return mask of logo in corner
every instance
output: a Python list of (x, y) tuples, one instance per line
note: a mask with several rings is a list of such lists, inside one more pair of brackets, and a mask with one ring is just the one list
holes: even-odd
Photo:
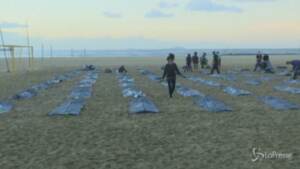
[(264, 158), (264, 154), (260, 152), (257, 151), (257, 148), (253, 148), (252, 151), (252, 162), (255, 162), (259, 160)]

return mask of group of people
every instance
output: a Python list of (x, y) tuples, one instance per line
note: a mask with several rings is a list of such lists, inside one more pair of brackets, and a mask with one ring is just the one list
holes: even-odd
[[(164, 72), (162, 78), (163, 81), (166, 78), (168, 85), (169, 93), (169, 97), (172, 98), (175, 90), (176, 84), (176, 76), (177, 74), (185, 78), (185, 77), (179, 70), (175, 62), (175, 55), (171, 53), (170, 53), (168, 57), (167, 58), (167, 63), (164, 68)], [(271, 63), (270, 58), (268, 54), (263, 55), (259, 52), (256, 57), (257, 61), (254, 71), (256, 71), (258, 68), (265, 71), (267, 73), (274, 73), (274, 70)], [(191, 63), (192, 65), (193, 62), (194, 71), (198, 71), (199, 57), (198, 59), (197, 52), (195, 52), (193, 58), (189, 53), (186, 59), (186, 66), (193, 72)], [(212, 63), (211, 74), (213, 74), (216, 70), (219, 75), (220, 74), (221, 60), (221, 59), (219, 55), (219, 52), (214, 51), (213, 54), (213, 59)], [(300, 73), (300, 60), (292, 60), (294, 61), (289, 61), (285, 63), (293, 66), (293, 79), (296, 79), (297, 77)], [(206, 53), (204, 53), (201, 58), (200, 60), (201, 64), (201, 68), (205, 68), (203, 67), (208, 65), (207, 64)]]
[(273, 67), (271, 63), (270, 58), (268, 54), (261, 54), (261, 52), (258, 52), (257, 56), (256, 54), (256, 64), (254, 70), (254, 72), (258, 70), (262, 70), (266, 72), (267, 73), (274, 73)]
[[(255, 65), (254, 72), (258, 70), (266, 71), (264, 72), (266, 73), (274, 73), (274, 70), (270, 60), (270, 58), (268, 54), (261, 54), (261, 52), (258, 52), (257, 56), (256, 54), (256, 63)], [(293, 60), (291, 61), (287, 61), (286, 64), (288, 65), (292, 65), (293, 69), (292, 67), (293, 78), (294, 80), (297, 79), (297, 76), (300, 75), (300, 60)]]
[(193, 56), (190, 55), (192, 54), (188, 54), (186, 58), (186, 71), (189, 72), (198, 71), (199, 69), (199, 61), (201, 65), (202, 70), (203, 69), (208, 65), (208, 61), (206, 57), (207, 54), (205, 53), (204, 52), (200, 58), (198, 57), (198, 53), (196, 52), (195, 51)]
[[(172, 98), (175, 90), (176, 84), (176, 76), (177, 74), (185, 78), (185, 76), (180, 72), (176, 63), (175, 62), (175, 55), (172, 53), (171, 52), (167, 58), (167, 64), (164, 66), (162, 80), (163, 80), (166, 78), (168, 85), (169, 93), (169, 97)], [(213, 60), (212, 64), (211, 73), (212, 75), (216, 70), (219, 75), (220, 73), (221, 59), (219, 55), (219, 52), (214, 51), (213, 54)], [(193, 58), (189, 53), (186, 59), (187, 63), (187, 67), (191, 69), (192, 72), (192, 67), (191, 65), (193, 61), (193, 63), (194, 71), (198, 71), (198, 68), (199, 60), (197, 52), (195, 52)], [(205, 66), (208, 66), (208, 61), (206, 58), (207, 53), (204, 53), (201, 58), (200, 61), (202, 70)]]
[[(165, 80), (165, 77), (168, 84), (169, 97), (172, 98), (176, 87), (176, 75), (180, 75), (181, 77), (186, 78), (180, 71), (178, 68), (177, 64), (175, 62), (175, 55), (172, 53), (170, 53), (167, 58), (167, 63), (163, 68), (163, 74), (161, 80)], [(254, 71), (261, 70), (265, 71), (267, 73), (274, 73), (274, 71), (268, 54), (263, 55), (259, 52), (256, 57), (256, 64), (254, 70)], [(187, 55), (186, 60), (186, 65), (190, 70), (191, 71), (198, 71), (198, 68), (199, 60), (197, 52), (195, 52), (193, 57), (189, 54)], [(216, 70), (219, 75), (220, 74), (221, 60), (221, 59), (219, 55), (219, 52), (214, 51), (213, 53), (213, 57), (211, 69), (211, 74), (213, 74)], [(300, 73), (300, 60), (294, 60), (286, 62), (286, 64), (294, 66), (292, 70), (294, 74), (292, 79), (296, 79), (297, 77)], [(208, 66), (208, 61), (206, 57), (207, 53), (203, 53), (202, 57), (200, 58), (201, 68), (207, 68)], [(118, 70), (119, 73), (127, 73), (127, 71), (124, 66), (121, 66)], [(193, 69), (192, 66), (192, 62), (193, 64)]]
[[(189, 72), (198, 72), (199, 70), (199, 62), (201, 66), (201, 69), (205, 69), (209, 68), (207, 56), (207, 53), (204, 52), (200, 58), (198, 57), (198, 53), (196, 52), (195, 51), (193, 56), (190, 55), (192, 54), (188, 54), (186, 58), (186, 71)], [(221, 59), (219, 55), (219, 52), (215, 51), (213, 53), (213, 61), (212, 65), (211, 74), (213, 74), (216, 70), (218, 74), (220, 73), (221, 61)]]

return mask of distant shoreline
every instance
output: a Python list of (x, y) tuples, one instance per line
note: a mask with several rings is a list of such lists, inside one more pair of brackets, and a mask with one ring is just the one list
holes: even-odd
[[(34, 51), (35, 57), (52, 57), (50, 56), (57, 57), (163, 57), (167, 55), (171, 52), (178, 56), (185, 56), (189, 53), (192, 54), (196, 51), (200, 57), (204, 51), (210, 56), (214, 50), (219, 51), (222, 56), (251, 56), (256, 55), (259, 50), (262, 53), (266, 53), (270, 55), (292, 55), (290, 56), (300, 55), (300, 49), (242, 49), (188, 49), (182, 48), (160, 49), (156, 49), (152, 50), (144, 49), (110, 50), (89, 50), (81, 49), (83, 50), (73, 49), (57, 49), (52, 51), (45, 49), (43, 55), (41, 49), (35, 47)], [(25, 56), (29, 53), (25, 50), (21, 51), (16, 51), (17, 57), (21, 56)], [(0, 52), (0, 57), (4, 56), (3, 52)]]

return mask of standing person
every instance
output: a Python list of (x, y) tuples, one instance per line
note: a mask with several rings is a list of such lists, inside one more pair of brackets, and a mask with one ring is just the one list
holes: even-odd
[(178, 74), (184, 77), (185, 78), (181, 73), (178, 68), (175, 62), (174, 63), (175, 57), (175, 55), (171, 53), (170, 53), (168, 57), (167, 58), (167, 62), (168, 62), (165, 66), (164, 72), (162, 78), (162, 80), (166, 77), (168, 85), (169, 93), (169, 97), (172, 98), (175, 90), (176, 84), (176, 74)]
[(298, 75), (300, 74), (300, 60), (294, 60), (286, 62), (286, 64), (291, 65), (293, 66), (293, 70), (292, 71), (294, 75), (293, 74), (293, 79), (296, 80)]
[(194, 54), (192, 58), (194, 69), (194, 71), (198, 71), (198, 67), (199, 61), (198, 53), (196, 52), (194, 52)]
[(213, 60), (212, 65), (211, 74), (214, 74), (215, 69), (219, 75), (220, 74), (221, 60), (221, 59), (218, 52), (214, 51), (213, 52)]
[(207, 58), (206, 57), (207, 53), (204, 52), (200, 59), (201, 67), (201, 69), (203, 69), (207, 66), (208, 62)]
[(191, 54), (188, 54), (186, 58), (186, 62), (187, 70), (188, 72), (192, 72), (192, 67), (191, 62), (192, 64), (192, 59)]
[(262, 67), (262, 61), (263, 57), (261, 53), (259, 51), (258, 54), (256, 56), (256, 64), (254, 69), (254, 73), (258, 68), (261, 69)]

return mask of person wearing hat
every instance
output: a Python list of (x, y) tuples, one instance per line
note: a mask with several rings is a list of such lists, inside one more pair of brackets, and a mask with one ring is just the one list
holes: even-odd
[(176, 84), (176, 76), (177, 74), (182, 76), (184, 78), (186, 77), (182, 75), (178, 68), (176, 63), (174, 62), (175, 58), (175, 55), (171, 53), (170, 53), (168, 57), (167, 58), (167, 62), (169, 62), (165, 65), (164, 72), (162, 78), (163, 81), (166, 78), (168, 85), (169, 93), (169, 97), (172, 98), (175, 90)]
[(294, 75), (293, 74), (293, 79), (296, 80), (298, 75), (300, 74), (300, 60), (293, 60), (291, 61), (287, 61), (286, 64), (290, 65), (294, 66), (293, 67), (292, 71)]

